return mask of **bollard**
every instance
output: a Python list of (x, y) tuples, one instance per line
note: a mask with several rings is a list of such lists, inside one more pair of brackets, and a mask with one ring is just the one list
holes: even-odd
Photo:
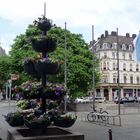
[(112, 130), (110, 128), (108, 132), (109, 134), (109, 140), (112, 140)]

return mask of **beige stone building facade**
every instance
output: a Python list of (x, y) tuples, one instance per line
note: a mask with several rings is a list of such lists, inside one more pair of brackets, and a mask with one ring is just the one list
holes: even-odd
[(119, 84), (121, 97), (128, 96), (139, 96), (140, 98), (140, 64), (135, 62), (134, 51), (134, 47), (133, 42), (136, 36), (135, 34), (130, 35), (128, 32), (125, 36), (119, 35), (117, 37), (117, 33), (113, 31), (112, 31), (110, 35), (106, 30), (104, 35), (103, 33), (100, 38), (99, 37), (96, 43), (95, 42), (94, 48), (96, 56), (100, 59), (100, 66), (101, 80), (99, 84), (97, 85), (96, 90), (96, 96), (102, 96), (106, 97), (106, 100), (110, 100), (111, 101), (117, 96), (118, 86), (117, 80), (118, 78), (117, 55), (117, 47), (119, 47)]

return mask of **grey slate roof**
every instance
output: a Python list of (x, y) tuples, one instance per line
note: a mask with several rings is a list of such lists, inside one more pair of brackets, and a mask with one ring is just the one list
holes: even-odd
[[(98, 41), (99, 44), (108, 43), (117, 43), (117, 36), (108, 35), (108, 36), (101, 38), (100, 39), (99, 43)], [(125, 44), (127, 45), (132, 44), (133, 46), (133, 42), (134, 38), (131, 37), (121, 36), (119, 34), (118, 39), (120, 45)]]

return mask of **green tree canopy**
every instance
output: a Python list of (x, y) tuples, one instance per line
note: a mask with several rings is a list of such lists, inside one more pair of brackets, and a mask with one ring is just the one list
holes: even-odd
[[(62, 62), (63, 62), (61, 66), (62, 70), (61, 70), (60, 74), (59, 74), (55, 76), (48, 76), (49, 81), (50, 80), (56, 80), (54, 81), (63, 83), (64, 81), (64, 68), (65, 54), (66, 52), (67, 60), (67, 86), (70, 91), (70, 94), (72, 97), (80, 95), (85, 95), (88, 91), (92, 89), (92, 69), (93, 57), (95, 58), (94, 64), (95, 70), (95, 78), (96, 84), (99, 80), (99, 78), (98, 59), (94, 56), (91, 56), (94, 54), (89, 50), (89, 46), (83, 39), (81, 34), (74, 34), (67, 30), (66, 31), (60, 27), (56, 27), (51, 29), (48, 33), (48, 37), (52, 37), (57, 39), (57, 48), (54, 52), (50, 53), (49, 52), (49, 57), (51, 57), (57, 59)], [(30, 38), (32, 37), (36, 37), (40, 35), (40, 31), (35, 27), (31, 25), (30, 24), (25, 33), (18, 36), (16, 38), (12, 47), (10, 54), (11, 60), (13, 65), (12, 66), (12, 71), (18, 71), (18, 72), (21, 76), (21, 80), (22, 82), (30, 77), (25, 73), (23, 69), (23, 64), (22, 66), (24, 59), (25, 59), (29, 57), (31, 58), (39, 54), (40, 53), (37, 53), (33, 50), (30, 42)], [(67, 49), (65, 53), (65, 43), (65, 33), (66, 35), (66, 45)]]

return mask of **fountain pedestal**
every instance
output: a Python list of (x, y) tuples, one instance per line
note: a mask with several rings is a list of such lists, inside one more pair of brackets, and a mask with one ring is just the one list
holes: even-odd
[(46, 128), (46, 134), (42, 133), (42, 131), (38, 130), (33, 130), (33, 131), (27, 128), (20, 128), (14, 129), (16, 128), (8, 129), (8, 131), (7, 140), (84, 140), (84, 135), (78, 132), (74, 132), (57, 127), (50, 127)]

